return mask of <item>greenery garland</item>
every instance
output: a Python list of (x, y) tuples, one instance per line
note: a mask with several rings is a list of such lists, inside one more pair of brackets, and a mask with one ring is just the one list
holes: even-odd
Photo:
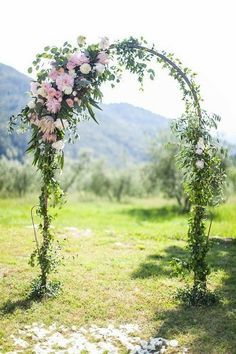
[[(154, 61), (162, 65), (179, 84), (185, 104), (185, 114), (173, 123), (173, 128), (179, 138), (180, 151), (178, 157), (178, 162), (184, 173), (184, 186), (192, 204), (192, 210), (189, 222), (188, 242), (189, 252), (189, 259), (185, 262), (178, 260), (178, 264), (183, 266), (194, 274), (193, 287), (184, 291), (181, 296), (186, 301), (191, 304), (200, 304), (210, 300), (206, 282), (209, 269), (206, 258), (210, 246), (206, 229), (207, 208), (220, 202), (225, 174), (222, 163), (222, 150), (218, 143), (211, 135), (212, 128), (217, 128), (218, 116), (214, 115), (209, 115), (201, 109), (200, 87), (195, 83), (195, 74), (190, 69), (183, 67), (181, 62), (171, 54), (157, 51), (154, 46), (150, 48), (146, 47), (147, 43), (143, 38), (139, 40), (132, 38), (117, 42), (111, 45), (106, 37), (102, 39), (100, 43), (87, 45), (85, 37), (79, 36), (77, 41), (79, 46), (74, 47), (66, 41), (61, 48), (55, 47), (45, 47), (43, 53), (37, 55), (33, 65), (37, 75), (37, 81), (33, 82), (31, 88), (31, 100), (17, 116), (10, 117), (10, 130), (13, 130), (15, 125), (19, 125), (23, 130), (29, 129), (32, 135), (27, 151), (33, 154), (33, 163), (40, 170), (42, 177), (42, 186), (37, 213), (42, 221), (39, 227), (42, 237), (42, 242), (32, 255), (31, 260), (32, 265), (39, 264), (41, 272), (33, 287), (34, 295), (40, 297), (52, 295), (59, 289), (59, 283), (53, 283), (48, 280), (49, 274), (57, 269), (58, 259), (53, 242), (54, 236), (51, 230), (52, 217), (49, 212), (49, 205), (54, 207), (63, 201), (63, 193), (56, 179), (57, 170), (63, 169), (64, 159), (63, 147), (66, 139), (72, 143), (77, 137), (77, 125), (81, 120), (91, 118), (96, 121), (94, 108), (99, 109), (99, 104), (103, 96), (100, 86), (105, 82), (110, 81), (112, 88), (120, 81), (123, 71), (127, 70), (136, 75), (141, 89), (146, 75), (152, 80), (156, 77), (153, 67)], [(29, 74), (34, 70), (29, 67)]]

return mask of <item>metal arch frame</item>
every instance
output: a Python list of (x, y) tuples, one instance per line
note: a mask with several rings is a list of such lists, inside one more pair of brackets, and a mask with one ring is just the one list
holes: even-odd
[[(198, 117), (200, 123), (202, 119), (202, 112), (198, 97), (198, 95), (193, 85), (188, 77), (178, 65), (173, 62), (173, 61), (163, 54), (158, 52), (157, 50), (151, 49), (142, 45), (130, 43), (129, 45), (128, 43), (128, 48), (136, 49), (140, 49), (153, 55), (161, 59), (166, 63), (170, 65), (181, 77), (189, 88), (191, 92), (194, 103)], [(112, 49), (117, 47), (117, 44), (113, 44), (108, 48)]]

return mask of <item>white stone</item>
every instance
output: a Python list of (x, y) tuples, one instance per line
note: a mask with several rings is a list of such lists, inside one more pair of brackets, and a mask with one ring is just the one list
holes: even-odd
[(170, 340), (168, 343), (169, 346), (173, 347), (177, 347), (178, 345), (178, 341), (176, 340)]

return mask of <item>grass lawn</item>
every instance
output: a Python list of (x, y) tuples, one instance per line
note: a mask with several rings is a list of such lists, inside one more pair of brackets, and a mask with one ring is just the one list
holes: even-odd
[[(189, 353), (236, 354), (236, 197), (232, 198), (215, 212), (211, 235), (227, 239), (214, 242), (209, 257), (212, 267), (212, 272), (209, 279), (209, 287), (217, 291), (221, 297), (220, 305), (209, 308), (184, 308), (174, 299), (173, 295), (177, 288), (182, 287), (184, 283), (181, 278), (172, 277), (169, 262), (173, 257), (183, 257), (185, 253), (187, 222), (186, 216), (178, 214), (175, 205), (162, 199), (140, 200), (119, 204), (102, 201), (78, 202), (74, 195), (58, 213), (58, 217), (55, 223), (55, 232), (62, 245), (65, 266), (61, 266), (56, 277), (63, 281), (63, 292), (56, 298), (39, 303), (29, 303), (26, 299), (29, 284), (38, 272), (28, 265), (29, 256), (34, 247), (30, 216), (30, 208), (38, 200), (33, 198), (0, 200), (0, 353), (13, 350), (11, 334), (16, 334), (19, 329), (34, 322), (41, 322), (48, 326), (55, 322), (59, 324), (85, 326), (133, 323), (141, 326), (143, 339), (155, 336), (160, 336), (170, 339), (177, 339), (181, 346), (189, 347)], [(171, 353), (179, 353), (173, 349)]]

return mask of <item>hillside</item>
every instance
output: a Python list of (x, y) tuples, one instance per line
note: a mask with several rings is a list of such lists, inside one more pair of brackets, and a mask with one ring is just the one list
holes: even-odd
[(20, 73), (11, 67), (0, 63), (0, 155), (5, 155), (9, 157), (14, 157), (21, 158), (26, 146), (26, 138), (21, 135), (15, 135), (9, 136), (7, 130), (8, 120), (11, 115), (16, 112), (19, 112), (21, 108), (27, 101), (27, 97), (26, 93), (29, 89), (30, 78)]
[[(82, 122), (78, 128), (80, 139), (76, 144), (67, 147), (66, 151), (72, 158), (76, 158), (80, 150), (85, 148), (90, 150), (97, 157), (102, 157), (111, 162), (120, 163), (125, 159), (137, 162), (145, 160), (148, 141), (160, 131), (167, 128), (169, 124), (167, 119), (144, 109), (125, 103), (101, 105), (103, 110), (97, 112), (98, 125), (92, 121), (86, 122)], [(26, 93), (29, 89), (30, 78), (18, 72), (14, 69), (6, 65), (0, 64), (0, 155), (5, 155), (9, 157), (22, 158), (26, 147), (27, 136), (17, 135), (8, 136), (7, 131), (7, 124), (10, 115), (19, 111), (22, 106), (26, 103), (27, 99)]]

